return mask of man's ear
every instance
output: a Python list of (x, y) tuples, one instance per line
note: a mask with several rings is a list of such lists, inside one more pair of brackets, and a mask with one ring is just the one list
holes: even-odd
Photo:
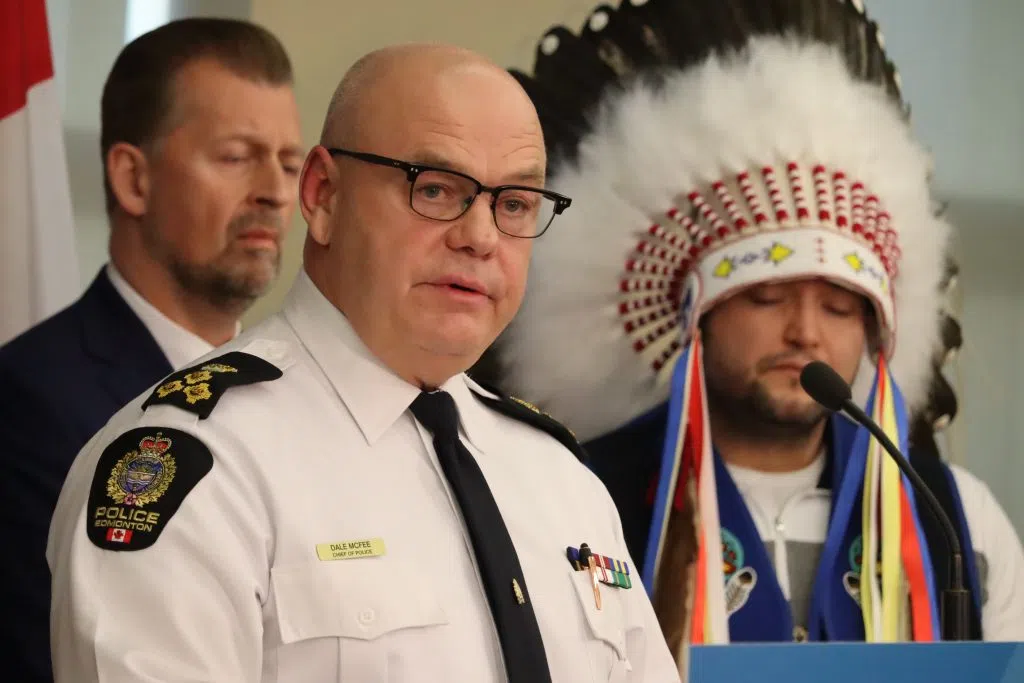
[(299, 201), (300, 209), (308, 227), (308, 235), (321, 246), (327, 246), (331, 240), (330, 219), (335, 210), (338, 191), (339, 175), (329, 152), (322, 145), (316, 145), (308, 154), (302, 170), (299, 187)]
[(151, 181), (149, 163), (143, 151), (136, 146), (123, 142), (118, 142), (111, 146), (106, 155), (105, 168), (112, 192), (122, 210), (133, 217), (139, 217), (146, 213), (150, 196)]

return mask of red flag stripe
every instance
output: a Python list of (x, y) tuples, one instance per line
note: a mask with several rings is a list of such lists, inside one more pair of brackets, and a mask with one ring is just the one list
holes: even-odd
[(0, 118), (4, 118), (26, 106), (29, 88), (54, 76), (45, 4), (45, 0), (3, 0), (0, 4)]

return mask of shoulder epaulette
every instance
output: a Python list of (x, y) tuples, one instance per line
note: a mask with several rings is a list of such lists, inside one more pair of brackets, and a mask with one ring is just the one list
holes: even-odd
[(572, 431), (554, 418), (527, 401), (514, 397), (506, 395), (495, 388), (474, 380), (483, 388), (489, 392), (495, 394), (499, 398), (494, 398), (473, 392), (478, 399), (492, 409), (506, 416), (528, 424), (549, 434), (557, 440), (575, 455), (580, 462), (586, 463), (588, 457)]
[(238, 351), (233, 351), (174, 373), (158, 386), (142, 405), (143, 411), (154, 405), (168, 404), (196, 414), (202, 419), (208, 417), (222, 396), (229, 388), (278, 379), (284, 374), (278, 367), (258, 356)]

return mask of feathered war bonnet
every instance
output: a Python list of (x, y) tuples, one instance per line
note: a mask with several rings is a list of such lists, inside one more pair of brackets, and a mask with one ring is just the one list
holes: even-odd
[[(949, 232), (930, 195), (930, 158), (910, 130), (896, 70), (886, 56), (881, 34), (856, 0), (624, 0), (617, 9), (602, 4), (591, 13), (578, 34), (558, 25), (538, 42), (533, 75), (511, 71), (533, 99), (540, 116), (549, 153), (548, 187), (573, 198), (573, 206), (534, 248), (528, 289), (520, 312), (496, 345), (502, 388), (524, 396), (569, 425), (584, 442), (614, 430), (668, 401), (693, 422), (701, 422), (702, 373), (697, 323), (702, 313), (745, 287), (766, 282), (820, 276), (865, 296), (874, 306), (880, 331), (878, 348), (870, 349), (855, 382), (855, 397), (863, 406), (883, 380), (893, 382), (926, 438), (955, 414), (955, 396), (938, 371), (950, 348), (959, 347), (959, 326), (942, 313), (943, 293), (952, 273), (945, 256)], [(687, 468), (683, 442), (692, 436), (682, 424), (674, 468)], [(656, 554), (644, 557), (647, 571), (656, 571), (658, 538), (652, 534)], [(689, 466), (700, 469), (701, 453), (691, 453)], [(716, 513), (702, 509), (703, 525)]]

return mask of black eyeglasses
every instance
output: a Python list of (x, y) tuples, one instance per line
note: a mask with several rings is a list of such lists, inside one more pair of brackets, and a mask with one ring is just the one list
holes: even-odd
[(453, 221), (465, 214), (480, 194), (486, 191), (492, 195), (491, 209), (495, 224), (499, 231), (512, 237), (533, 239), (542, 235), (553, 221), (555, 216), (562, 213), (571, 203), (571, 199), (554, 192), (533, 187), (514, 185), (486, 186), (470, 176), (456, 171), (402, 161), (378, 155), (335, 148), (326, 148), (330, 154), (347, 156), (365, 162), (404, 171), (410, 184), (409, 203), (414, 212), (426, 218), (442, 221)]

